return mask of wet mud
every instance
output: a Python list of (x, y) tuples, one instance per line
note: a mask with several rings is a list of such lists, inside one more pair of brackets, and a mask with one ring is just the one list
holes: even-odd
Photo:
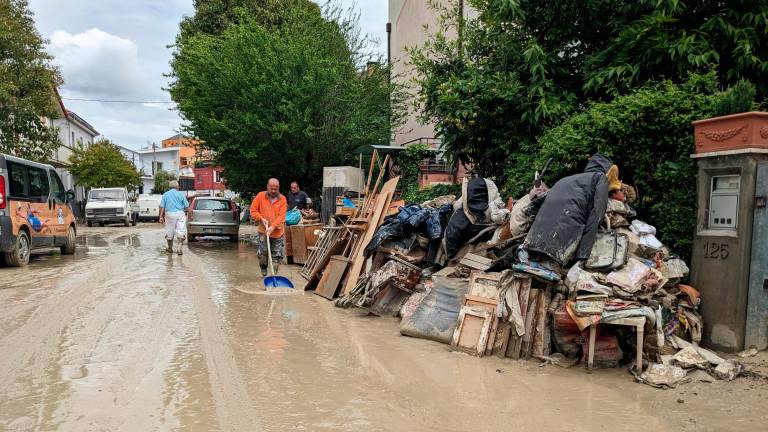
[[(393, 431), (538, 430), (559, 431), (630, 430), (679, 431), (762, 430), (768, 420), (764, 407), (768, 386), (761, 379), (745, 378), (732, 382), (696, 383), (665, 391), (636, 384), (624, 369), (599, 370), (589, 375), (580, 367), (568, 369), (492, 357), (480, 359), (448, 350), (446, 345), (399, 336), (397, 320), (362, 316), (359, 311), (338, 309), (324, 299), (302, 290), (264, 293), (253, 245), (212, 240), (191, 244), (183, 256), (163, 254), (162, 232), (158, 224), (141, 224), (137, 227), (81, 228), (74, 257), (51, 253), (35, 257), (26, 269), (0, 267), (0, 430), (37, 431)], [(296, 267), (284, 265), (279, 270), (301, 288), (303, 281)]]

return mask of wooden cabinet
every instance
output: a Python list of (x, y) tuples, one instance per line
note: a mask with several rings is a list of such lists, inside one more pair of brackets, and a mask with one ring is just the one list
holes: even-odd
[(289, 226), (291, 241), (291, 246), (293, 261), (296, 264), (305, 264), (309, 253), (309, 248), (315, 245), (318, 239), (318, 235), (314, 232), (322, 228), (322, 224), (300, 224), (298, 225)]

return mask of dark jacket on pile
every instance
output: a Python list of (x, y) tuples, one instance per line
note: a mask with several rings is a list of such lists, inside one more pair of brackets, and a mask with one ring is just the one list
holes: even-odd
[(583, 173), (574, 175), (561, 179), (549, 190), (526, 238), (524, 246), (527, 250), (547, 255), (561, 265), (566, 265), (575, 258), (580, 260), (588, 258), (595, 240), (599, 225), (605, 214), (608, 198), (608, 181), (605, 174), (613, 164), (610, 159), (600, 154), (596, 154), (591, 157)]

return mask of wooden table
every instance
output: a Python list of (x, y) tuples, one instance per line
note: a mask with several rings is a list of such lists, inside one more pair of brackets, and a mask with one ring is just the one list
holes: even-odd
[[(642, 361), (644, 330), (646, 319), (645, 317), (628, 317), (614, 320), (604, 324), (615, 325), (619, 325), (632, 326), (636, 328), (637, 343), (636, 354), (636, 368), (638, 373), (642, 373), (643, 362)], [(587, 370), (592, 372), (596, 337), (596, 325), (594, 324), (590, 326), (588, 360)]]

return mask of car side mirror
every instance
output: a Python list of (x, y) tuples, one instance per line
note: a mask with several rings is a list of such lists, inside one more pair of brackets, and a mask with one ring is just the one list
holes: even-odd
[(65, 192), (67, 202), (73, 202), (75, 199), (75, 194), (74, 190), (71, 190), (71, 189)]

